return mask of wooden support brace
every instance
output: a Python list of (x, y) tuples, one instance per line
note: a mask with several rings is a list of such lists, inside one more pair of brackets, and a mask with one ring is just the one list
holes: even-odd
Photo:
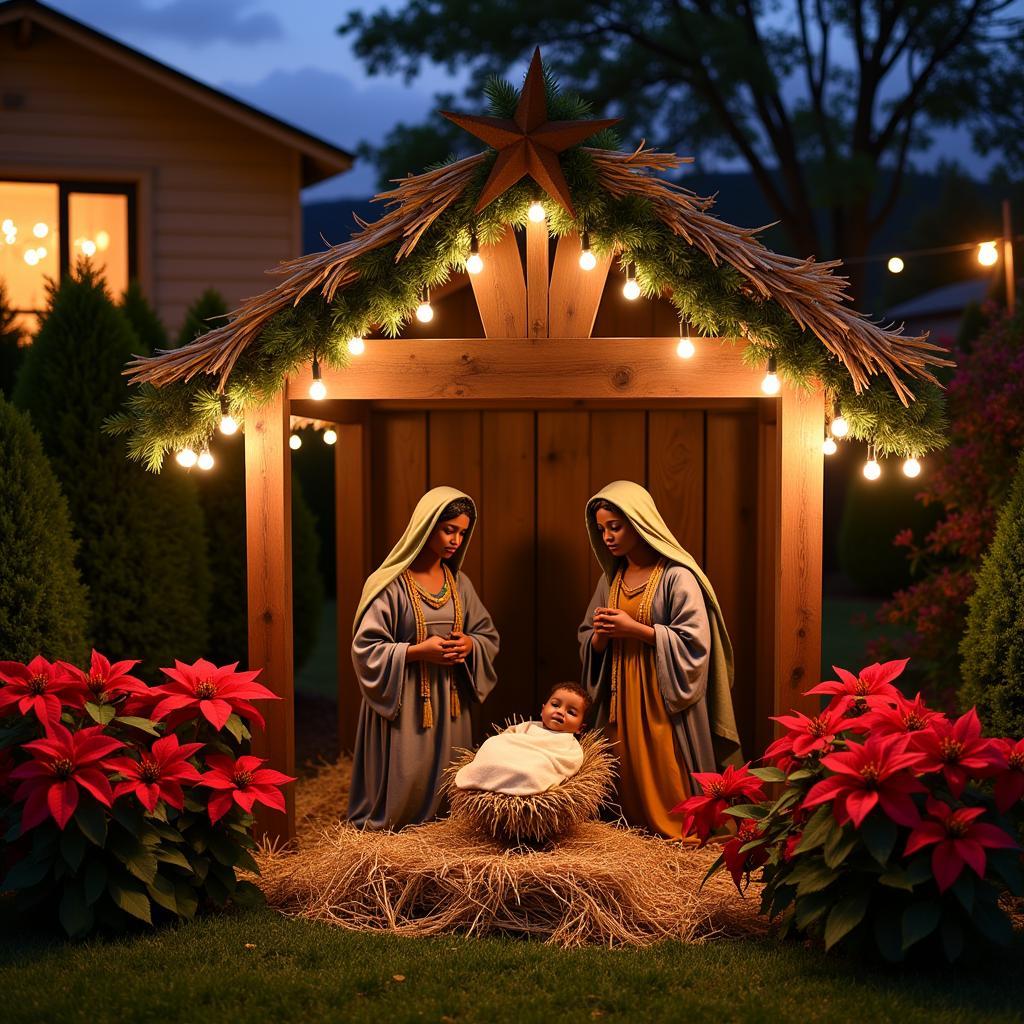
[(527, 252), (526, 265), (528, 314), (528, 337), (539, 338), (548, 336), (549, 242), (546, 220), (539, 222), (528, 221), (526, 231)]
[(499, 243), (480, 247), (484, 266), (480, 273), (469, 275), (480, 317), (487, 338), (523, 338), (527, 336), (527, 298), (525, 277), (514, 230), (507, 228)]
[(595, 268), (588, 271), (581, 268), (579, 260), (582, 249), (580, 235), (568, 234), (559, 239), (552, 274), (549, 304), (549, 335), (553, 337), (589, 337), (592, 331), (612, 261), (612, 255), (598, 258)]

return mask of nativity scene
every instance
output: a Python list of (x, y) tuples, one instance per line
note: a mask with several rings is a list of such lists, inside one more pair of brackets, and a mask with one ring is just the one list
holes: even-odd
[(380, 198), (387, 211), (339, 244), (279, 266), (279, 282), (187, 347), (135, 360), (126, 372), (139, 387), (121, 424), (133, 456), (157, 469), (168, 452), (207, 450), (222, 415), (245, 424), (250, 665), (281, 699), (252, 748), (276, 770), (294, 772), (289, 435), (314, 423), (334, 430), (339, 603), (339, 734), (354, 758), (348, 791), (312, 808), (289, 803), (258, 818), (264, 837), (300, 843), (266, 850), (262, 884), (272, 905), (351, 928), (384, 928), (408, 934), (519, 932), (563, 943), (639, 943), (728, 929), (751, 915), (719, 875), (700, 885), (719, 852), (684, 842), (707, 779), (724, 779), (749, 801), (763, 795), (760, 778), (741, 766), (774, 739), (772, 716), (794, 709), (816, 713), (820, 655), (822, 442), (833, 419), (877, 455), (919, 456), (941, 443), (941, 401), (933, 372), (948, 362), (937, 345), (881, 327), (848, 307), (836, 265), (781, 256), (709, 213), (712, 204), (665, 177), (685, 161), (644, 147), (621, 152), (610, 121), (587, 120), (585, 106), (546, 80), (538, 50), (521, 89), (495, 84), (490, 117), (445, 115), (489, 145), (486, 151), (404, 179)]

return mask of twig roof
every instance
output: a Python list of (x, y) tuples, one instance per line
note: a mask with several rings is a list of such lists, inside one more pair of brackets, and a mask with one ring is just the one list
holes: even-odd
[[(870, 375), (884, 374), (905, 406), (914, 397), (905, 380), (935, 380), (931, 367), (950, 365), (940, 346), (927, 342), (927, 336), (904, 336), (901, 329), (884, 329), (848, 306), (846, 279), (833, 273), (841, 261), (817, 262), (812, 258), (798, 259), (774, 253), (757, 240), (758, 229), (737, 228), (709, 214), (713, 200), (696, 196), (657, 175), (682, 165), (683, 158), (642, 147), (631, 153), (592, 148), (584, 149), (594, 162), (600, 184), (614, 197), (638, 196), (647, 199), (660, 222), (716, 264), (730, 265), (745, 278), (752, 296), (776, 301), (801, 328), (810, 330), (847, 369), (858, 393), (868, 385)], [(400, 181), (395, 189), (374, 197), (390, 209), (375, 223), (360, 222), (360, 229), (347, 241), (320, 252), (285, 261), (273, 272), (283, 279), (272, 288), (244, 302), (224, 324), (185, 347), (134, 360), (126, 372), (133, 382), (161, 386), (201, 374), (216, 375), (222, 388), (241, 354), (254, 343), (270, 319), (315, 291), (328, 301), (358, 277), (357, 258), (398, 241), (396, 262), (411, 253), (430, 226), (462, 196), (488, 154), (481, 153)]]

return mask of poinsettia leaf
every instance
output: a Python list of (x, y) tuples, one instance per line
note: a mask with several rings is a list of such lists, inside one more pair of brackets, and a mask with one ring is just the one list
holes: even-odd
[(244, 723), (237, 713), (232, 713), (228, 718), (225, 724), (227, 730), (239, 744), (243, 742)]
[(975, 903), (975, 877), (972, 872), (964, 870), (951, 887), (951, 890), (969, 915), (974, 911)]
[(223, 832), (218, 829), (213, 829), (208, 835), (208, 848), (219, 863), (228, 866), (233, 866), (238, 862), (239, 847)]
[(148, 924), (152, 924), (150, 901), (145, 891), (137, 882), (123, 878), (117, 878), (111, 877), (108, 881), (108, 891), (115, 905), (128, 914)]
[(787, 780), (791, 782), (795, 781), (799, 781), (816, 776), (818, 772), (813, 771), (806, 769), (799, 769), (787, 775)]
[(238, 847), (236, 853), (235, 869), (245, 871), (258, 875), (260, 874), (258, 864), (246, 848)]
[(215, 905), (222, 906), (227, 903), (231, 896), (231, 890), (222, 882), (213, 869), (216, 865), (211, 865), (211, 872), (208, 874), (205, 885), (206, 893)]
[(818, 857), (806, 859), (793, 870), (788, 877), (788, 883), (797, 885), (797, 891), (799, 896), (825, 889), (839, 877), (836, 872), (825, 864), (824, 860)]
[(178, 913), (177, 899), (174, 885), (170, 881), (157, 873), (153, 879), (146, 887), (148, 895), (154, 902), (175, 914)]
[(34, 857), (29, 857), (18, 862), (9, 870), (0, 886), (0, 891), (8, 891), (27, 890), (39, 884), (46, 878), (51, 866), (49, 861)]
[(892, 888), (908, 891), (912, 891), (914, 887), (909, 871), (897, 868), (882, 873), (878, 879), (879, 884)]
[(198, 899), (194, 890), (188, 882), (181, 881), (174, 884), (178, 916), (191, 920), (198, 908)]
[(85, 710), (94, 721), (101, 725), (106, 725), (112, 721), (116, 715), (116, 709), (113, 705), (107, 704), (99, 704), (88, 702), (85, 705)]
[(144, 823), (144, 813), (137, 801), (131, 801), (119, 800), (114, 803), (111, 813), (118, 824), (132, 836), (137, 836), (142, 830)]
[(871, 855), (879, 864), (886, 865), (891, 856), (896, 843), (897, 835), (897, 825), (878, 811), (872, 811), (862, 823), (859, 830), (859, 834), (866, 848)]
[(977, 898), (975, 903), (971, 921), (990, 942), (1000, 945), (1007, 945), (1013, 937), (1013, 929), (1008, 917), (997, 904), (986, 899)]
[(988, 862), (1003, 881), (1011, 893), (1016, 896), (1020, 896), (1024, 891), (1024, 877), (1021, 870), (1020, 855), (1015, 851), (996, 850), (989, 852)]
[(858, 844), (858, 834), (850, 827), (842, 827), (832, 831), (825, 842), (823, 851), (826, 864), (831, 868), (836, 868), (843, 863)]
[(939, 925), (942, 909), (940, 904), (934, 900), (914, 902), (904, 910), (901, 923), (901, 944), (904, 952), (912, 946), (932, 933)]
[(76, 937), (86, 934), (93, 926), (95, 919), (94, 913), (85, 898), (82, 884), (68, 884), (64, 889), (59, 906), (58, 916), (62, 926), (69, 937)]
[(867, 891), (860, 891), (846, 895), (829, 912), (824, 931), (825, 950), (831, 949), (863, 921), (867, 910), (869, 900)]
[(158, 861), (165, 864), (176, 866), (188, 871), (192, 870), (190, 863), (181, 850), (164, 845), (159, 848), (155, 853)]
[(89, 797), (81, 799), (74, 815), (74, 820), (78, 828), (88, 841), (98, 847), (102, 847), (106, 844), (107, 832), (107, 818), (101, 805), (94, 798)]
[(724, 864), (724, 856), (720, 854), (707, 870), (701, 883), (701, 887), (715, 874), (721, 869)]
[(953, 963), (961, 956), (964, 946), (964, 935), (963, 930), (956, 922), (946, 918), (942, 922), (940, 930), (944, 953), (948, 962)]
[(836, 822), (831, 809), (828, 805), (822, 805), (816, 810), (807, 823), (802, 834), (801, 840), (796, 849), (796, 853), (805, 853), (823, 845), (832, 831), (839, 828)]
[(115, 724), (123, 725), (135, 729), (142, 731), (150, 735), (157, 737), (161, 735), (160, 731), (152, 720), (146, 718), (134, 716), (117, 716)]
[(812, 924), (821, 918), (834, 902), (834, 895), (824, 890), (799, 897), (796, 901), (795, 918), (795, 925), (799, 930), (804, 931)]
[(166, 842), (179, 843), (183, 842), (183, 837), (180, 831), (171, 824), (164, 822), (151, 821), (149, 823), (151, 827), (160, 838)]
[(774, 815), (779, 811), (791, 805), (803, 797), (804, 794), (798, 788), (789, 788), (777, 799), (768, 812), (769, 815)]
[(763, 781), (771, 783), (785, 781), (786, 777), (785, 773), (779, 768), (772, 766), (750, 769), (750, 774)]
[(902, 939), (900, 914), (895, 910), (880, 910), (874, 917), (873, 931), (876, 945), (885, 960), (891, 963), (901, 962), (904, 958)]
[(235, 903), (244, 907), (253, 907), (262, 906), (265, 902), (265, 898), (263, 892), (254, 884), (248, 881), (241, 881), (237, 884), (232, 898)]
[(61, 856), (70, 869), (77, 872), (80, 866), (86, 850), (86, 840), (80, 831), (76, 829), (65, 828), (62, 833), (59, 845)]
[(113, 852), (133, 876), (146, 883), (151, 882), (157, 871), (157, 861), (152, 851), (137, 839), (121, 831), (111, 832), (107, 847)]
[(84, 897), (87, 905), (92, 906), (102, 894), (106, 886), (107, 880), (107, 869), (103, 861), (96, 857), (91, 857), (87, 865), (84, 874)]
[(728, 808), (723, 812), (727, 815), (742, 819), (751, 819), (760, 820), (767, 816), (769, 810), (761, 804), (740, 804)]

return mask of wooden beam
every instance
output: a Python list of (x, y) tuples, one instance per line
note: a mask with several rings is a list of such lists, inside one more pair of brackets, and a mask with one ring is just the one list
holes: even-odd
[[(322, 368), (329, 399), (414, 399), (422, 402), (447, 399), (472, 400), (509, 399), (627, 399), (744, 398), (759, 397), (762, 373), (743, 365), (741, 346), (728, 343), (715, 347), (710, 339), (703, 339), (699, 357), (684, 362), (675, 355), (676, 337), (625, 339), (588, 338), (429, 340), (367, 340), (365, 354), (342, 371)], [(288, 380), (288, 398), (306, 398), (311, 371), (306, 367)]]
[(528, 221), (526, 229), (527, 255), (526, 266), (528, 316), (527, 320), (528, 328), (527, 335), (532, 338), (548, 337), (549, 239), (546, 220), (539, 222)]
[[(259, 680), (281, 698), (265, 707), (266, 730), (253, 730), (252, 753), (268, 760), (269, 767), (295, 775), (294, 676), (292, 604), (291, 481), (288, 403), (282, 391), (266, 404), (245, 417), (245, 476), (249, 666), (263, 671)], [(289, 839), (295, 835), (294, 786), (286, 786), (286, 814), (261, 808), (257, 815), (257, 829), (264, 835)]]
[(351, 656), (351, 641), (353, 620), (364, 582), (370, 573), (370, 440), (369, 413), (364, 407), (362, 421), (341, 423), (337, 426), (338, 439), (335, 446), (335, 517), (337, 576), (338, 682), (338, 724), (341, 750), (348, 752), (353, 750), (361, 696)]
[(549, 335), (560, 337), (587, 337), (591, 335), (612, 261), (612, 255), (598, 258), (596, 266), (588, 272), (580, 267), (581, 242), (578, 234), (567, 234), (558, 241), (552, 274), (549, 303)]
[(822, 444), (825, 416), (823, 392), (784, 386), (778, 405), (778, 528), (775, 534), (777, 548), (775, 713), (794, 708), (810, 712), (821, 707), (818, 698), (801, 695), (819, 682), (821, 654), (823, 472)]
[(514, 229), (508, 227), (498, 244), (482, 245), (481, 250), (484, 266), (479, 274), (469, 275), (480, 317), (487, 338), (524, 338), (527, 334), (527, 304), (526, 285)]

